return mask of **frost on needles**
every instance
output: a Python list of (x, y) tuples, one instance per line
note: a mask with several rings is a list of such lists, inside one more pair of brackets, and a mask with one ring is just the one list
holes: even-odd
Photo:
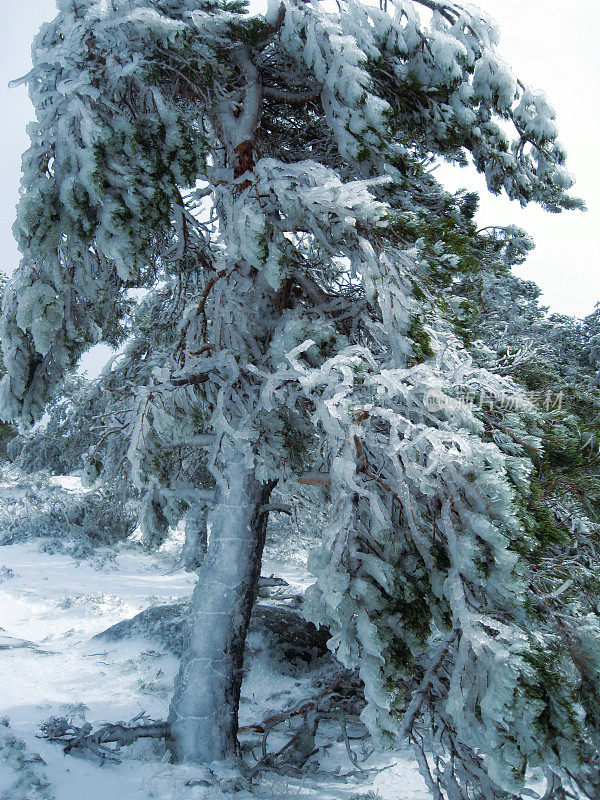
[[(144, 493), (140, 520), (146, 541), (157, 546), (176, 522), (186, 518), (186, 560), (199, 574), (191, 609), (189, 647), (182, 660), (169, 718), (174, 758), (195, 763), (234, 757), (244, 640), (257, 583), (273, 488), (293, 500), (301, 490), (329, 515), (315, 556), (307, 613), (331, 629), (330, 647), (342, 664), (359, 670), (368, 704), (362, 718), (381, 747), (410, 740), (433, 798), (503, 800), (522, 797), (531, 768), (544, 768), (549, 799), (575, 786), (588, 798), (598, 797), (600, 648), (597, 597), (577, 551), (595, 558), (596, 507), (565, 499), (566, 514), (552, 521), (538, 478), (550, 440), (547, 417), (526, 393), (523, 328), (510, 327), (524, 296), (539, 316), (535, 293), (508, 272), (533, 245), (519, 228), (476, 230), (476, 195), (446, 193), (429, 171), (435, 159), (477, 166), (491, 191), (556, 212), (576, 207), (552, 108), (543, 94), (526, 87), (496, 53), (497, 31), (482, 11), (439, 0), (399, 0), (381, 7), (343, 0), (335, 12), (316, 2), (271, 2), (265, 16), (251, 16), (239, 0), (59, 0), (59, 15), (36, 36), (29, 85), (37, 116), (23, 163), (23, 187), (15, 230), (23, 258), (4, 295), (1, 332), (7, 370), (0, 387), (3, 416), (30, 424), (38, 419), (84, 351), (99, 341), (126, 345), (98, 380), (107, 402), (98, 440), (89, 452), (88, 476), (115, 473)], [(459, 399), (466, 394), (516, 398), (511, 409), (477, 408)], [(573, 552), (573, 581), (565, 588), (560, 566), (561, 552)], [(517, 346), (503, 348), (502, 331)]]

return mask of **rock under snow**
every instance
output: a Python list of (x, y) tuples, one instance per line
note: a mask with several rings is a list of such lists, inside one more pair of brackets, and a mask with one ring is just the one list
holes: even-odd
[(0, 627), (0, 651), (5, 650), (10, 650), (24, 648), (28, 648), (39, 649), (35, 643), (8, 635), (3, 628)]
[[(294, 664), (301, 662), (305, 665), (324, 658), (332, 658), (326, 645), (331, 633), (325, 628), (317, 628), (298, 613), (288, 608), (261, 603), (257, 603), (253, 609), (247, 641), (247, 646), (252, 652), (267, 651), (277, 660)], [(181, 602), (172, 604), (152, 606), (130, 619), (121, 621), (93, 637), (92, 641), (120, 641), (138, 637), (150, 639), (175, 655), (181, 657), (186, 631), (186, 621), (190, 603)]]

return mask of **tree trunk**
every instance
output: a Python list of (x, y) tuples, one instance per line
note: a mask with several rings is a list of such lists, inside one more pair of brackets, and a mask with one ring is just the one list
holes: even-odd
[(274, 483), (262, 484), (257, 481), (252, 470), (244, 466), (240, 458), (232, 460), (223, 471), (229, 489), (217, 489), (216, 502), (208, 518), (209, 544), (193, 595), (189, 624), (189, 641), (182, 660), (169, 713), (173, 742), (173, 754), (178, 762), (207, 763), (237, 755), (238, 714), (245, 640), (252, 607), (256, 594), (266, 533), (268, 512), (262, 509), (268, 502)]

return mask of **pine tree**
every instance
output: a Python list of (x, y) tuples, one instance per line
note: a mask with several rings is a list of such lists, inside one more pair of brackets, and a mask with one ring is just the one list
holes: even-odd
[[(57, 20), (43, 27), (34, 43), (30, 90), (38, 115), (24, 161), (23, 191), (15, 231), (24, 258), (5, 295), (1, 330), (8, 372), (0, 385), (3, 415), (35, 421), (83, 351), (99, 340), (115, 341), (126, 322), (132, 334), (122, 354), (101, 380), (112, 413), (90, 461), (91, 476), (115, 463), (102, 455), (110, 442), (127, 442), (130, 478), (144, 494), (140, 521), (148, 542), (160, 543), (171, 525), (186, 517), (186, 561), (198, 567), (187, 650), (182, 659), (169, 719), (174, 754), (180, 761), (207, 762), (235, 755), (244, 638), (255, 593), (274, 486), (292, 498), (300, 486), (313, 486), (314, 500), (329, 510), (321, 548), (311, 561), (316, 580), (308, 595), (309, 615), (332, 630), (331, 647), (342, 664), (359, 670), (368, 703), (362, 718), (382, 747), (409, 738), (434, 798), (518, 798), (532, 766), (546, 769), (549, 799), (574, 784), (590, 798), (598, 795), (599, 620), (589, 573), (565, 588), (559, 568), (562, 550), (577, 547), (579, 533), (553, 520), (535, 477), (549, 422), (528, 396), (510, 348), (504, 353), (485, 335), (514, 324), (514, 307), (523, 311), (512, 335), (518, 342), (528, 313), (536, 316), (535, 291), (513, 283), (509, 270), (532, 245), (519, 229), (476, 231), (476, 196), (446, 193), (429, 171), (435, 158), (476, 165), (493, 193), (503, 191), (523, 205), (533, 200), (552, 212), (576, 207), (552, 110), (544, 96), (519, 82), (495, 51), (497, 32), (483, 13), (436, 0), (413, 0), (379, 8), (345, 1), (334, 14), (303, 2), (274, 2), (264, 16), (249, 16), (238, 0), (60, 0)], [(581, 508), (588, 559), (593, 559), (594, 520)], [(131, 289), (147, 290), (134, 310)], [(485, 395), (482, 409), (464, 400)]]
[(87, 454), (97, 445), (98, 419), (105, 411), (104, 399), (95, 384), (77, 373), (65, 375), (59, 396), (53, 399), (43, 424), (19, 432), (8, 445), (7, 452), (10, 461), (24, 473), (46, 471), (59, 475), (67, 475), (81, 470), (89, 459)]

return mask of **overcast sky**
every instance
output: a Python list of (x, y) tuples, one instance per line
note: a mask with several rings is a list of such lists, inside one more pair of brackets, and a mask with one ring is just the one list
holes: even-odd
[[(487, 195), (484, 182), (471, 170), (443, 170), (438, 175), (449, 188), (476, 188), (483, 197), (479, 217), (482, 225), (515, 223), (526, 229), (534, 237), (537, 247), (518, 274), (536, 281), (543, 289), (543, 299), (554, 311), (579, 316), (589, 314), (600, 299), (600, 169), (598, 164), (600, 115), (600, 2), (593, 0), (480, 0), (478, 5), (491, 13), (500, 24), (502, 35), (499, 51), (523, 81), (546, 91), (557, 110), (561, 138), (569, 154), (568, 166), (577, 178), (576, 193), (587, 201), (588, 211), (552, 215), (533, 207), (522, 210), (518, 204)], [(24, 86), (8, 90), (7, 82), (28, 72), (30, 68), (30, 41), (42, 22), (55, 16), (54, 0), (0, 0), (0, 115), (1, 149), (0, 220), (0, 268), (10, 274), (18, 262), (18, 255), (11, 231), (18, 190), (21, 152), (29, 145), (24, 126), (34, 115)]]

